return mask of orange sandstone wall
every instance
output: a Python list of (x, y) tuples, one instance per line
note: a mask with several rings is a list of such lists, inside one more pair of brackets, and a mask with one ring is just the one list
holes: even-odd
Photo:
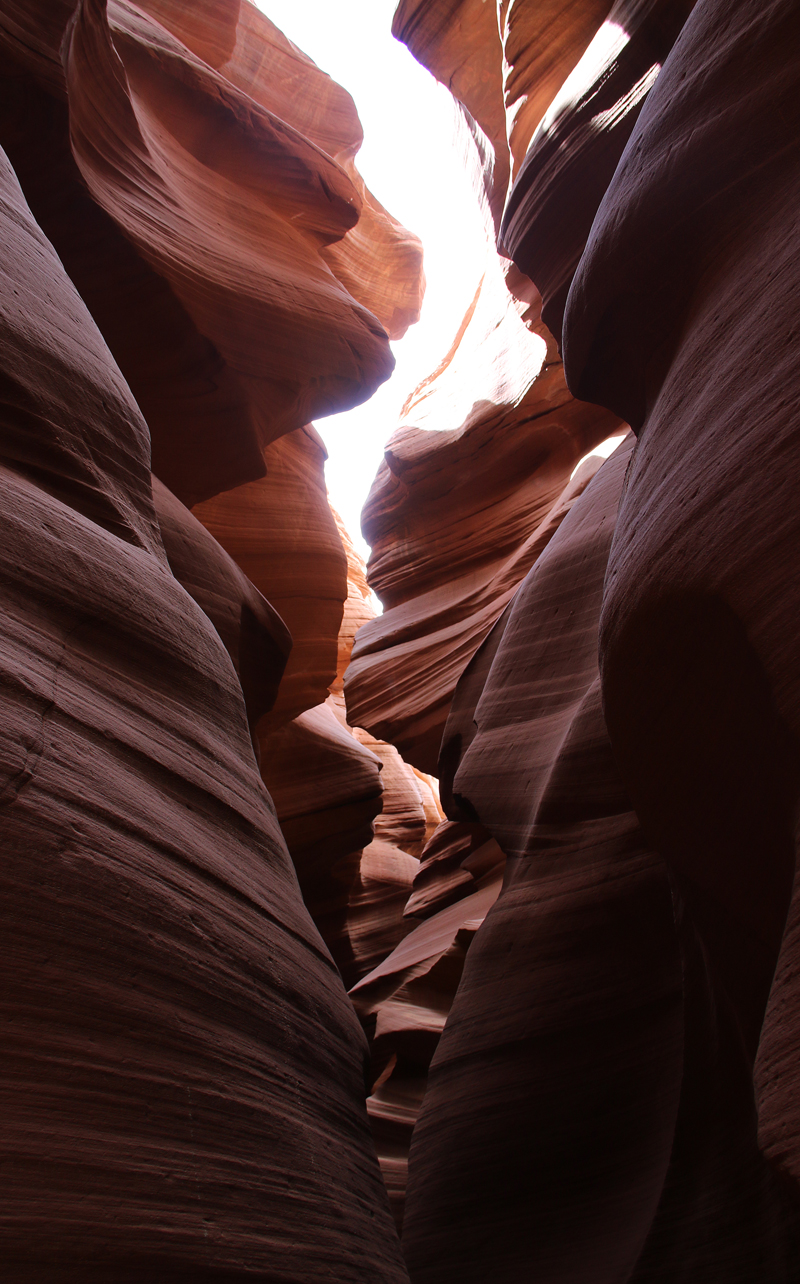
[[(421, 246), (366, 191), (353, 163), (362, 135), (352, 100), (247, 2), (19, 3), (0, 3), (0, 231), (0, 324), (3, 589), (0, 593), (4, 712), (0, 742), (4, 965), (3, 1151), (13, 1170), (0, 1244), (4, 1280), (231, 1280), (407, 1280), (364, 1106), (365, 1038), (313, 917), (321, 892), (310, 873), (357, 849), (352, 877), (361, 898), (387, 880), (358, 862), (381, 804), (380, 761), (324, 702), (336, 675), (348, 560), (323, 488), (324, 449), (309, 419), (367, 398), (392, 369), (388, 340), (416, 319), (422, 295)], [(418, 788), (408, 827), (417, 852), (430, 822)], [(370, 912), (359, 928), (365, 959), (383, 947)], [(385, 922), (391, 945), (407, 930), (396, 893)], [(298, 805), (297, 769), (313, 782), (315, 817)], [(404, 808), (396, 798), (387, 828), (399, 841)]]

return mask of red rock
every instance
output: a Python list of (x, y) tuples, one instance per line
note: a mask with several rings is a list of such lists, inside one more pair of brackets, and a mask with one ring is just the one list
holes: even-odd
[[(305, 902), (348, 985), (354, 983), (394, 948), (413, 926), (404, 917), (404, 909), (419, 863), (416, 858), (442, 816), (432, 783), (401, 760), (396, 749), (347, 724), (341, 682), (358, 624), (374, 615), (361, 558), (339, 520), (335, 519), (347, 552), (347, 597), (337, 645), (337, 671), (327, 701), (280, 727), (265, 718), (259, 735), (262, 775), (275, 803), (279, 822), (297, 870)], [(240, 557), (253, 533), (260, 537), (259, 548), (275, 541), (264, 529), (253, 528), (252, 515), (235, 493), (200, 507), (207, 519), (223, 510), (240, 528), (231, 545)], [(284, 517), (283, 540), (287, 541), (286, 502), (292, 494), (272, 472), (265, 482), (253, 484), (262, 492), (271, 483), (273, 504), (270, 518), (276, 530)], [(285, 541), (279, 563), (291, 569), (291, 551), (295, 553), (295, 578), (285, 575), (286, 589), (309, 577), (309, 569)], [(293, 534), (295, 544), (308, 546), (313, 524), (306, 519)], [(264, 568), (254, 567), (254, 574), (276, 574), (272, 559)], [(323, 560), (314, 555), (308, 564), (317, 575)], [(222, 538), (231, 539), (231, 531), (221, 528)], [(331, 517), (324, 502), (319, 511)]]
[[(362, 528), (373, 550), (368, 565), (368, 582), (383, 602), (384, 613), (360, 629), (344, 686), (350, 722), (395, 745), (406, 760), (427, 773), (435, 773), (442, 732), (457, 678), (517, 589), (581, 486), (569, 478), (582, 456), (619, 427), (616, 418), (574, 400), (567, 390), (552, 338), (541, 324), (539, 295), (532, 283), (515, 269), (510, 273), (511, 294), (487, 217), (486, 263), (482, 280), (448, 354), (407, 401), (363, 511)], [(492, 166), (480, 141), (469, 149), (476, 200), (492, 181)], [(421, 9), (408, 30), (412, 48), (429, 26)], [(435, 68), (439, 76), (458, 44), (448, 35)]]
[(5, 255), (2, 282), (3, 454), (3, 791), (4, 1146), (14, 1179), (8, 1183), (1, 1256), (6, 1280), (242, 1279), (259, 1275), (276, 1280), (405, 1278), (370, 1142), (361, 1097), (363, 1042), (334, 968), (301, 903), (293, 870), (253, 759), (239, 683), (217, 632), (168, 570), (150, 494), (147, 428), (90, 317), (47, 241), (33, 222), (8, 164), (2, 159), (2, 210)]
[(394, 13), (392, 35), (407, 46), (416, 59), (452, 92), (457, 102), (467, 109), (466, 119), (479, 146), (487, 152), (487, 175), (486, 192), (495, 220), (499, 222), (509, 176), (509, 159), (506, 137), (501, 64), (502, 53), (495, 7), (478, 0), (401, 0)]
[(201, 524), (157, 479), (152, 477), (153, 497), (162, 540), (170, 567), (174, 575), (213, 623), (232, 661), (242, 688), (251, 736), (259, 720), (274, 706), (292, 644), (291, 636), (282, 619)]
[(194, 507), (194, 514), (283, 618), (292, 635), (293, 645), (275, 707), (261, 725), (261, 734), (267, 734), (307, 710), (324, 702), (337, 672), (339, 631), (348, 590), (346, 554), (326, 494), (324, 475), (325, 448), (312, 425), (272, 442), (265, 452), (267, 477), (225, 492)]
[(386, 959), (411, 931), (414, 925), (402, 916), (420, 862), (393, 844), (376, 837), (362, 852), (358, 867), (358, 874), (352, 886), (347, 909), (347, 937), (352, 957), (342, 970), (346, 985), (353, 985)]
[(0, 140), (9, 151), (37, 216), (57, 248), (114, 352), (152, 428), (154, 471), (187, 505), (263, 475), (263, 445), (311, 420), (366, 399), (394, 365), (381, 322), (396, 336), (418, 316), (422, 293), (421, 246), (367, 192), (353, 162), (362, 136), (353, 101), (250, 4), (188, 6), (163, 0), (148, 6), (87, 0), (67, 35), (65, 79), (58, 52), (72, 7), (36, 3), (21, 12), (11, 0), (0, 8), (0, 36), (5, 84), (0, 110)]
[[(568, 60), (560, 68), (571, 75), (558, 94), (551, 77), (532, 79), (529, 60), (540, 61), (537, 45), (528, 43), (524, 19), (514, 41), (522, 59), (525, 80), (535, 85), (537, 91), (516, 116), (509, 103), (513, 135), (522, 133), (526, 149), (504, 211), (500, 236), (505, 250), (536, 284), (543, 298), (542, 319), (560, 342), (564, 307), (572, 278), (600, 202), (649, 91), (695, 0), (623, 0), (614, 6), (577, 67)], [(518, 3), (511, 9), (531, 22), (536, 7)]]
[[(435, 775), (441, 739), (455, 686), (466, 665), (601, 462), (599, 458), (587, 462), (571, 482), (568, 473), (588, 435), (583, 408), (568, 400), (558, 406), (559, 371), (545, 377), (535, 434), (525, 414), (537, 414), (531, 403), (527, 410), (509, 409), (505, 421), (499, 413), (487, 422), (455, 433), (404, 430), (391, 441), (365, 510), (364, 529), (374, 542), (369, 567), (370, 581), (385, 603), (385, 612), (359, 630), (345, 682), (349, 720), (396, 744), (404, 759)], [(614, 429), (614, 422), (606, 419), (594, 431), (599, 437)], [(557, 403), (551, 410), (547, 402), (548, 391)], [(435, 513), (435, 540), (430, 527)]]
[[(333, 901), (337, 890), (335, 871), (340, 858), (361, 850), (372, 841), (372, 823), (382, 806), (381, 763), (377, 757), (361, 746), (326, 703), (301, 715), (286, 726), (261, 737), (261, 771), (275, 805), (286, 843), (292, 856), (307, 906), (316, 921), (319, 904)], [(333, 877), (334, 889), (328, 885)]]
[(405, 937), (383, 961), (351, 991), (355, 1006), (371, 1035), (373, 1091), (367, 1103), (376, 1148), (398, 1230), (402, 1230), (406, 1195), (409, 1147), (426, 1090), (428, 1070), (461, 976), (466, 952), (482, 919), (500, 889), (499, 872), (493, 883), (433, 916)]
[(631, 449), (631, 439), (607, 462), (571, 510), (525, 582), (489, 646), (457, 691), (446, 739), (451, 751), (451, 796), (490, 829), (511, 859), (502, 894), (474, 940), (433, 1064), (412, 1149), (403, 1242), (413, 1280), (436, 1279), (444, 1261), (464, 1280), (486, 1279), (487, 1268), (506, 1278), (630, 1280), (656, 1214), (671, 1155), (683, 1070), (683, 1010), (678, 946), (666, 869), (648, 849), (613, 762), (599, 701), (597, 630), (615, 511)]
[(413, 890), (404, 910), (406, 917), (426, 918), (477, 890), (495, 877), (505, 864), (505, 855), (489, 832), (479, 825), (467, 822), (455, 822), (445, 820), (435, 830), (421, 854), (419, 870), (414, 880)]
[[(699, 1027), (692, 1092), (702, 1121), (674, 1177), (673, 1236), (659, 1247), (664, 1263), (734, 1261), (725, 1279), (794, 1280), (799, 1268), (772, 1171), (757, 1149), (751, 1066), (763, 1036), (763, 1134), (788, 1171), (799, 1176), (795, 1073), (779, 1050), (789, 1034), (796, 934), (783, 935), (795, 866), (795, 820), (798, 792), (798, 686), (793, 656), (796, 608), (793, 566), (798, 509), (794, 460), (798, 373), (794, 310), (797, 167), (797, 8), (783, 3), (726, 5), (700, 0), (653, 89), (603, 202), (571, 292), (565, 320), (565, 350), (571, 386), (628, 414), (640, 432), (610, 558), (601, 629), (603, 696), (614, 750), (644, 825), (670, 869), (694, 967), (689, 993), (696, 1008), (715, 1014)], [(775, 966), (781, 979), (760, 1036)], [(702, 1205), (695, 1185), (698, 1166), (705, 1165)]]

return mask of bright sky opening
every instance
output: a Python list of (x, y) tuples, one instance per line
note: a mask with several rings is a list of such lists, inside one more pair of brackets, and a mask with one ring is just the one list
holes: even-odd
[(476, 289), (486, 255), (482, 218), (466, 172), (456, 109), (449, 93), (390, 35), (395, 0), (259, 0), (259, 7), (296, 45), (352, 94), (364, 129), (364, 144), (355, 161), (369, 188), (394, 217), (419, 236), (424, 248), (427, 285), (421, 320), (392, 348), (397, 364), (392, 378), (365, 404), (349, 412), (315, 421), (330, 454), (326, 470), (330, 498), (366, 558), (369, 549), (360, 537), (360, 512), (383, 455), (383, 446), (400, 423), (400, 410), (410, 392), (433, 370), (449, 348)]

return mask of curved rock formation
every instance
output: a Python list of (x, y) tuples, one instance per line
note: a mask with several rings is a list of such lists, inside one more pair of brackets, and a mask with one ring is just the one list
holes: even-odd
[(171, 574), (161, 543), (150, 491), (147, 428), (87, 311), (29, 212), (4, 156), (0, 209), (5, 255), (0, 291), (3, 506), (3, 785), (4, 1066), (1, 1079), (6, 1154), (15, 1175), (7, 1187), (2, 1249), (4, 1277), (15, 1284), (34, 1279), (275, 1279), (405, 1279), (363, 1111), (362, 1039), (338, 976), (299, 898), (296, 879), (253, 759), (237, 676), (213, 626)]
[(483, 655), (479, 653), (458, 687), (444, 747), (453, 776), (448, 789), (461, 808), (490, 828), (512, 860), (502, 894), (470, 949), (462, 980), (438, 1048), (412, 1146), (404, 1246), (413, 1280), (439, 1279), (444, 1261), (465, 1280), (485, 1278), (488, 1243), (498, 1277), (630, 1279), (656, 1211), (669, 1158), (682, 1077), (681, 976), (668, 880), (661, 861), (649, 851), (613, 763), (599, 702), (597, 631), (604, 575), (618, 498), (633, 444), (631, 439), (607, 462), (572, 509), (527, 578)]
[(259, 737), (261, 773), (272, 797), (282, 831), (297, 872), (304, 901), (340, 970), (345, 973), (352, 960), (348, 908), (354, 884), (358, 881), (362, 850), (373, 841), (373, 822), (384, 804), (380, 760), (357, 741), (350, 730), (340, 721), (330, 703), (322, 703), (285, 726)]
[(497, 225), (500, 221), (510, 176), (517, 172), (535, 130), (563, 82), (578, 61), (608, 13), (608, 0), (573, 0), (568, 5), (556, 0), (533, 4), (528, 0), (497, 0), (494, 5), (475, 0), (399, 0), (391, 30), (452, 94), (465, 111), (480, 148), (488, 150), (485, 189)]
[[(518, 130), (524, 118), (537, 126), (532, 140), (528, 126), (523, 130), (527, 150), (507, 202), (501, 228), (501, 242), (518, 267), (535, 281), (543, 300), (542, 319), (560, 342), (566, 297), (598, 207), (647, 96), (695, 0), (618, 0), (581, 59), (551, 102), (536, 98), (527, 103), (511, 129)], [(542, 119), (529, 113), (534, 102), (547, 107)], [(526, 48), (521, 31), (515, 36), (521, 50)]]
[(251, 734), (263, 716), (273, 708), (292, 646), (292, 638), (282, 619), (197, 519), (157, 479), (152, 477), (153, 500), (162, 540), (172, 573), (213, 623), (232, 661), (241, 685)]
[[(279, 821), (298, 874), (304, 899), (347, 984), (353, 984), (383, 959), (414, 926), (403, 915), (425, 842), (442, 819), (434, 784), (403, 762), (395, 748), (348, 724), (341, 689), (357, 626), (376, 613), (366, 583), (364, 563), (335, 514), (347, 555), (347, 598), (338, 640), (337, 672), (326, 700), (283, 726), (268, 717), (261, 721), (258, 737), (262, 775), (274, 800)], [(220, 497), (245, 536), (252, 531), (252, 519), (234, 494)], [(295, 582), (309, 578), (301, 561), (284, 546), (282, 564), (294, 573)], [(279, 485), (272, 499), (286, 501), (289, 492)], [(276, 503), (271, 518), (277, 528), (280, 510)], [(249, 488), (263, 490), (271, 477)], [(199, 507), (213, 512), (217, 501)], [(298, 539), (308, 538), (301, 523)]]
[(339, 632), (348, 591), (347, 559), (335, 518), (328, 503), (324, 477), (325, 448), (316, 430), (310, 425), (274, 441), (263, 453), (268, 474), (262, 479), (226, 491), (194, 507), (194, 514), (281, 616), (292, 635), (293, 644), (275, 706), (259, 728), (264, 735), (324, 701), (337, 674)]
[(285, 39), (248, 1), (192, 9), (169, 2), (138, 6), (121, 0), (83, 0), (65, 36), (63, 72), (58, 49), (73, 6), (38, 3), (23, 10), (10, 2), (0, 8), (0, 39), (6, 80), (0, 134), (39, 218), (89, 304), (147, 417), (153, 437), (153, 467), (158, 476), (188, 505), (263, 474), (263, 446), (312, 419), (363, 401), (389, 373), (393, 363), (381, 320), (397, 335), (418, 315), (422, 286), (420, 245), (367, 194), (353, 162), (362, 134), (351, 97)]
[[(687, 1217), (674, 1251), (698, 1254), (728, 1235), (751, 1270), (773, 1235), (774, 1210), (761, 1206), (764, 1164), (755, 1147), (751, 1072), (760, 1037), (764, 1040), (765, 1136), (797, 1179), (796, 1071), (778, 1050), (789, 1034), (774, 1027), (792, 1014), (787, 978), (796, 970), (794, 930), (781, 946), (795, 866), (795, 823), (800, 785), (798, 672), (794, 659), (795, 579), (792, 570), (797, 524), (795, 411), (799, 378), (794, 313), (798, 126), (796, 45), (800, 32), (797, 7), (784, 3), (723, 5), (700, 0), (650, 96), (601, 206), (570, 295), (565, 322), (565, 350), (572, 386), (627, 413), (640, 435), (620, 512), (607, 583), (601, 630), (603, 693), (612, 743), (643, 822), (668, 864), (680, 904), (707, 960), (707, 985), (718, 1012), (724, 1052), (708, 1066), (708, 1095), (732, 1097), (736, 1112), (714, 1180), (715, 1197), (701, 1224)], [(760, 1035), (776, 962), (781, 977)]]
[(392, 438), (364, 510), (363, 530), (372, 547), (367, 579), (384, 603), (384, 613), (360, 629), (344, 685), (350, 721), (397, 745), (404, 758), (433, 774), (452, 693), (461, 671), (496, 620), (594, 470), (588, 465), (570, 482), (570, 475), (583, 454), (619, 426), (613, 417), (575, 401), (565, 389), (560, 362), (537, 332), (537, 306), (518, 305), (509, 293), (494, 250), (488, 247), (486, 272), (473, 305), (447, 358), (404, 407), (405, 425)]
[(350, 995), (370, 1037), (373, 1089), (367, 1103), (376, 1148), (398, 1230), (402, 1230), (407, 1188), (409, 1146), (426, 1091), (428, 1070), (457, 989), (470, 943), (500, 890), (502, 864), (478, 891), (443, 909), (412, 929), (414, 920), (407, 918), (408, 928), (396, 947), (353, 987)]
[[(433, 774), (453, 690), (463, 669), (496, 621), (592, 472), (587, 468), (571, 483), (570, 478), (581, 457), (620, 426), (613, 416), (575, 400), (567, 389), (552, 337), (541, 323), (539, 292), (517, 269), (500, 264), (488, 215), (486, 261), (476, 295), (447, 356), (404, 405), (402, 425), (391, 439), (363, 513), (363, 532), (373, 548), (368, 566), (368, 581), (383, 602), (384, 613), (360, 629), (345, 687), (349, 721), (396, 745), (406, 760)], [(496, 22), (488, 6), (399, 6), (393, 28), (440, 79), (451, 85), (469, 110), (497, 108), (491, 79), (479, 70), (500, 51)], [(497, 176), (485, 143), (474, 130), (470, 149), (475, 193), (495, 192)], [(495, 44), (489, 38), (489, 18), (494, 24)], [(477, 60), (463, 60), (473, 49)]]
[(510, 856), (503, 892), (473, 942), (435, 1054), (412, 1147), (403, 1239), (412, 1280), (536, 1277), (540, 1280), (790, 1284), (800, 1272), (796, 1044), (797, 904), (791, 906), (800, 777), (791, 565), (796, 538), (794, 408), (799, 378), (791, 289), (796, 275), (798, 6), (698, 0), (697, 5), (620, 5), (609, 17), (628, 37), (594, 80), (581, 68), (546, 118), (512, 194), (506, 225), (520, 268), (531, 272), (557, 329), (565, 299), (564, 354), (571, 390), (627, 418), (640, 434), (607, 463), (576, 502), (458, 683), (442, 750), (443, 794), (452, 820), (481, 822)]

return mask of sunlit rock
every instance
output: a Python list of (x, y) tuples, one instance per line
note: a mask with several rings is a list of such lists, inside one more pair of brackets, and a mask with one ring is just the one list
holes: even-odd
[[(500, 237), (504, 249), (534, 282), (542, 295), (542, 319), (560, 342), (564, 307), (574, 271), (585, 246), (595, 214), (649, 92), (695, 0), (622, 0), (613, 8), (582, 57), (553, 98), (545, 103), (539, 94), (523, 103), (521, 112), (513, 117), (512, 136), (522, 128), (525, 151), (504, 211)], [(518, 3), (509, 11), (521, 10), (530, 15), (534, 7)], [(518, 32), (515, 37), (522, 51), (527, 49)], [(546, 76), (543, 84), (555, 87)]]
[(342, 1278), (406, 1280), (362, 1105), (364, 1042), (339, 978), (304, 907), (271, 804), (257, 773), (237, 674), (216, 630), (169, 570), (152, 501), (147, 428), (104, 342), (49, 243), (34, 222), (4, 156), (0, 160), (0, 215), (5, 250), (0, 288), (0, 355), (5, 389), (0, 441), (3, 486), (2, 719), (4, 1056), (1, 1076), (5, 1154), (10, 1170), (0, 1244), (4, 1278), (15, 1284), (37, 1280), (239, 1279), (256, 1276), (288, 1281)]
[(147, 418), (153, 441), (153, 470), (185, 504), (264, 475), (263, 447), (311, 420), (366, 400), (394, 365), (384, 329), (397, 336), (418, 314), (422, 291), (421, 247), (366, 191), (353, 163), (363, 135), (352, 100), (248, 3), (138, 6), (121, 0), (85, 0), (70, 23), (71, 7), (36, 3), (23, 9), (0, 4), (0, 50), (4, 74), (0, 134), (34, 209), (97, 320)]
[[(367, 578), (384, 605), (384, 613), (359, 630), (345, 684), (349, 721), (396, 745), (405, 759), (435, 775), (441, 738), (452, 694), (460, 674), (505, 607), (592, 472), (591, 465), (570, 481), (579, 459), (618, 428), (618, 420), (606, 412), (575, 400), (567, 390), (553, 340), (541, 323), (539, 293), (516, 269), (504, 270), (487, 223), (486, 259), (477, 292), (448, 354), (403, 406), (401, 427), (392, 436), (363, 512), (362, 529), (372, 547)], [(476, 198), (485, 176), (484, 158), (471, 149)]]
[(191, 512), (182, 505), (157, 478), (152, 477), (153, 499), (162, 539), (169, 564), (174, 575), (213, 623), (232, 661), (241, 685), (251, 734), (263, 716), (274, 706), (292, 644), (291, 636), (282, 619)]
[(325, 700), (337, 673), (340, 626), (348, 593), (347, 558), (335, 518), (328, 503), (324, 477), (325, 447), (312, 425), (286, 435), (268, 446), (264, 454), (267, 470), (266, 477), (222, 493), (194, 507), (193, 512), (281, 616), (292, 635), (293, 643), (275, 705), (259, 729), (265, 734)]

